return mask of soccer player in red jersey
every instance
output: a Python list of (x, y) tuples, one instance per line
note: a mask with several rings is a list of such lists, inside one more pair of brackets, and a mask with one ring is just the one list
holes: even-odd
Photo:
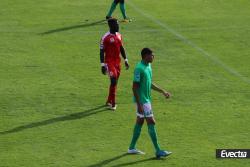
[(112, 18), (108, 20), (108, 23), (110, 31), (108, 32), (102, 37), (100, 45), (100, 54), (101, 70), (104, 75), (108, 74), (110, 78), (109, 96), (106, 102), (106, 105), (110, 107), (111, 110), (116, 110), (116, 93), (117, 85), (120, 74), (121, 67), (120, 63), (121, 61), (120, 54), (121, 54), (125, 61), (125, 65), (127, 70), (129, 67), (128, 60), (126, 56), (125, 50), (123, 46), (122, 40), (122, 36), (119, 32), (119, 25), (117, 19), (113, 18)]

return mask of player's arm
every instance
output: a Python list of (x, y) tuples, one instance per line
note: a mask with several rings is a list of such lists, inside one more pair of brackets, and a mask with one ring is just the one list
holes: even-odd
[(101, 70), (102, 74), (106, 75), (107, 69), (105, 63), (104, 64), (105, 57), (104, 42), (104, 38), (102, 38), (100, 42), (100, 56)]
[(104, 49), (100, 49), (100, 63), (103, 64), (104, 64)]
[(143, 108), (141, 104), (140, 105), (139, 95), (137, 90), (138, 90), (140, 86), (139, 82), (135, 82), (134, 80), (133, 84), (133, 88), (132, 88), (136, 103), (137, 103), (138, 108), (138, 112), (142, 113), (143, 112)]
[(127, 69), (129, 69), (129, 65), (128, 61), (125, 50), (123, 46), (120, 46), (120, 50), (121, 54), (125, 61), (126, 70)]
[(151, 89), (152, 89), (158, 92), (163, 94), (166, 98), (168, 98), (172, 95), (171, 94), (158, 86), (156, 84), (152, 83), (151, 85)]
[(141, 104), (140, 103), (140, 98), (138, 93), (138, 89), (140, 88), (141, 75), (141, 71), (140, 70), (136, 68), (134, 72), (133, 86), (132, 88), (136, 103), (137, 103), (138, 111), (138, 112), (143, 113), (143, 108)]
[(107, 71), (106, 66), (104, 62), (104, 49), (100, 49), (100, 55), (101, 69), (102, 73), (105, 75)]

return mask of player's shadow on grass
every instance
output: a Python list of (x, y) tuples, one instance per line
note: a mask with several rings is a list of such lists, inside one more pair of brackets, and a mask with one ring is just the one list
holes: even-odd
[(55, 29), (50, 30), (45, 32), (39, 33), (39, 35), (48, 35), (54, 33), (56, 33), (69, 30), (81, 28), (89, 27), (102, 24), (106, 23), (105, 21), (107, 20), (100, 20), (98, 21), (97, 21), (89, 23), (80, 24), (66, 27), (63, 27)]
[(122, 158), (123, 157), (127, 156), (129, 154), (125, 153), (123, 154), (122, 154), (118, 156), (105, 160), (102, 161), (98, 163), (92, 165), (86, 166), (89, 167), (101, 167), (107, 165), (112, 162)]
[(28, 124), (16, 127), (12, 129), (6, 131), (0, 132), (0, 135), (2, 135), (19, 132), (28, 129), (43, 126), (51, 124), (65, 121), (69, 121), (79, 119), (85, 118), (92, 115), (108, 110), (105, 106), (106, 105), (102, 105), (91, 109), (86, 110), (82, 112), (74, 113), (67, 115), (58, 117), (45, 120)]
[[(137, 164), (146, 162), (156, 160), (163, 160), (163, 161), (166, 159), (158, 159), (154, 157), (150, 158), (149, 158), (141, 160), (130, 162), (126, 163), (122, 163), (111, 166), (112, 167), (120, 167), (127, 166), (136, 165)], [(146, 164), (145, 166), (147, 166)]]
[[(126, 156), (136, 156), (138, 155), (133, 155), (125, 153), (123, 154), (122, 154), (118, 156), (105, 160), (102, 161), (98, 163), (92, 165), (86, 166), (89, 167), (102, 167), (107, 165), (108, 166), (113, 167), (117, 167), (128, 166), (137, 164), (149, 161), (155, 160), (159, 160), (159, 159), (157, 159), (154, 157), (141, 160), (125, 163), (118, 164), (111, 166), (109, 165), (110, 163), (118, 160)], [(161, 159), (160, 160), (164, 160), (165, 159)]]

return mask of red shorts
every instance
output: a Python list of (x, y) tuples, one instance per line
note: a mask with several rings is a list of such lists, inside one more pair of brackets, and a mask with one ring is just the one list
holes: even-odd
[(107, 64), (108, 74), (112, 79), (113, 77), (118, 79), (120, 75), (121, 68), (120, 65), (117, 65)]

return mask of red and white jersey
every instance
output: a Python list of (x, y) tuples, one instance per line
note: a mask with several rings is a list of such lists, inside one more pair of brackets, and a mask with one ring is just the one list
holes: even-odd
[(109, 32), (107, 32), (102, 38), (100, 44), (100, 49), (104, 49), (105, 57), (105, 63), (109, 64), (120, 65), (121, 60), (120, 55), (120, 48), (123, 44), (122, 43), (122, 36), (121, 34), (117, 32), (116, 34), (112, 34)]

